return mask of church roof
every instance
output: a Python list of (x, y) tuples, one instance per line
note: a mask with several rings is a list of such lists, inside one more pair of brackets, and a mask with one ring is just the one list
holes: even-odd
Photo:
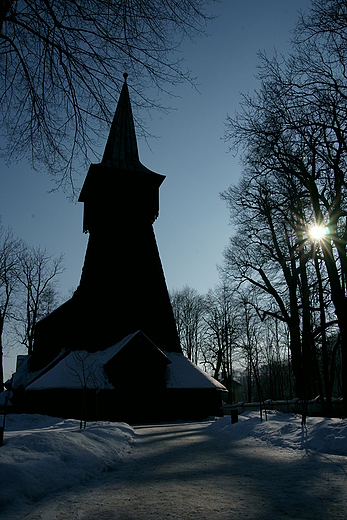
[[(84, 383), (89, 390), (97, 388), (105, 390), (114, 388), (109, 379), (105, 370), (109, 362), (117, 357), (120, 352), (126, 347), (132, 348), (135, 344), (133, 340), (144, 338), (145, 342), (143, 346), (147, 353), (149, 348), (154, 349), (157, 356), (165, 360), (167, 365), (165, 370), (166, 382), (166, 388), (178, 390), (187, 389), (204, 389), (227, 390), (224, 386), (199, 368), (186, 358), (183, 354), (163, 351), (154, 345), (140, 330), (125, 337), (119, 342), (105, 350), (96, 352), (74, 351), (70, 353), (56, 364), (48, 371), (27, 386), (27, 390), (67, 389), (81, 389)], [(86, 380), (82, 380), (82, 371)]]
[(149, 170), (140, 162), (139, 157), (134, 122), (127, 83), (127, 75), (125, 72), (124, 77), (124, 82), (118, 102), (114, 118), (111, 127), (101, 164), (121, 169), (149, 172)]
[(166, 388), (171, 389), (212, 389), (226, 391), (225, 386), (194, 364), (181, 353), (162, 351), (171, 363), (166, 366), (166, 376), (167, 380), (166, 384)]
[(133, 347), (135, 339), (145, 339), (143, 347), (147, 353), (149, 348), (155, 351), (156, 356), (161, 358), (166, 364), (171, 362), (164, 353), (141, 331), (130, 334), (114, 345), (105, 350), (90, 352), (83, 350), (76, 350), (71, 352), (55, 365), (48, 371), (27, 386), (28, 391), (35, 390), (60, 389), (64, 388), (71, 389), (81, 389), (84, 385), (89, 389), (114, 389), (105, 371), (108, 363), (117, 356), (126, 346)]

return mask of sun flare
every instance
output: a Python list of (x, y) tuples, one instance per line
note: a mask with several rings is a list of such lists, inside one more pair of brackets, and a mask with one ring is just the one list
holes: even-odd
[(323, 225), (322, 225), (314, 224), (316, 225), (312, 225), (309, 229), (309, 234), (311, 239), (316, 241), (320, 241), (323, 239), (327, 232), (327, 228)]

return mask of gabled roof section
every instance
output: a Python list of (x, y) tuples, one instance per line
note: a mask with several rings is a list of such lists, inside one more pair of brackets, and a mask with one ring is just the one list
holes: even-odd
[(182, 354), (163, 351), (164, 355), (172, 362), (166, 366), (166, 388), (171, 389), (213, 389), (221, 391), (226, 391), (225, 386), (202, 370)]
[(149, 171), (140, 161), (139, 157), (135, 129), (128, 88), (127, 83), (128, 74), (124, 73), (124, 82), (118, 102), (114, 118), (111, 127), (101, 164), (120, 169), (140, 171)]
[[(105, 390), (114, 389), (114, 387), (109, 379), (107, 367), (114, 360), (117, 364), (117, 356), (128, 344), (131, 349), (135, 340), (145, 342), (142, 346), (147, 353), (149, 348), (155, 354), (156, 358), (160, 359), (163, 365), (171, 364), (168, 358), (142, 331), (138, 331), (130, 334), (114, 345), (105, 350), (93, 352), (78, 350), (72, 351), (58, 362), (52, 363), (50, 369), (46, 370), (26, 387), (26, 391), (30, 391), (54, 389), (81, 389), (84, 385), (89, 389), (96, 389)], [(125, 367), (121, 367), (123, 371)]]

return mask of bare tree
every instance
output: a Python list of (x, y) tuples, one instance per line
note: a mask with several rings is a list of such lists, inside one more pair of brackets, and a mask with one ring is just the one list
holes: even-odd
[(221, 377), (223, 383), (229, 391), (229, 399), (233, 403), (233, 358), (236, 341), (239, 331), (237, 318), (238, 314), (236, 310), (236, 302), (233, 296), (231, 288), (226, 283), (222, 283), (213, 290), (209, 290), (205, 298), (204, 306), (205, 310), (203, 317), (204, 325), (204, 340), (202, 348), (202, 355), (205, 366), (213, 369), (214, 377), (217, 379)]
[(0, 365), (0, 392), (2, 392), (4, 388), (3, 383), (4, 383), (3, 366), (3, 335), (5, 323), (12, 315), (13, 299), (15, 289), (18, 284), (18, 280), (17, 276), (19, 267), (18, 256), (20, 252), (21, 242), (17, 239), (15, 239), (10, 229), (5, 230), (0, 223), (0, 354), (1, 358)]
[(189, 71), (184, 68), (182, 58), (176, 54), (183, 39), (203, 35), (208, 18), (205, 7), (211, 0), (139, 0), (16, 0), (1, 0), (0, 5), (0, 102), (3, 134), (7, 141), (5, 157), (31, 157), (32, 165), (43, 164), (54, 177), (57, 185), (74, 189), (74, 169), (80, 160), (88, 160), (88, 153), (95, 148), (95, 139), (99, 137), (106, 122), (110, 122), (121, 87), (120, 83), (124, 70), (130, 75), (133, 105), (149, 108), (162, 107), (156, 97), (148, 95), (150, 87), (161, 92), (180, 82), (193, 80)]
[(252, 162), (244, 172), (238, 185), (230, 187), (222, 196), (227, 202), (230, 209), (232, 222), (236, 225), (237, 233), (230, 239), (230, 244), (225, 251), (225, 275), (243, 284), (253, 286), (253, 295), (259, 295), (251, 300), (261, 318), (268, 316), (285, 323), (289, 329), (292, 360), (298, 394), (302, 399), (306, 399), (309, 391), (311, 340), (309, 316), (306, 316), (308, 296), (307, 264), (311, 256), (311, 243), (303, 241), (302, 236), (304, 228), (302, 224), (305, 207), (305, 201), (299, 197), (295, 183), (282, 183), (269, 173), (266, 177), (251, 156)]
[[(324, 262), (324, 268), (329, 282), (331, 298), (340, 330), (343, 368), (344, 407), (347, 411), (347, 323), (345, 317), (347, 313), (347, 193), (346, 189), (347, 137), (347, 79), (346, 70), (347, 2), (343, 0), (314, 0), (308, 14), (303, 16), (296, 29), (292, 53), (287, 59), (260, 55), (259, 77), (262, 87), (252, 96), (246, 95), (243, 99), (241, 112), (235, 118), (229, 118), (228, 138), (232, 139), (234, 145), (243, 150), (243, 160), (247, 169), (255, 171), (264, 178), (275, 177), (283, 183), (293, 182), (297, 185), (298, 201), (303, 203), (304, 210), (294, 232), (303, 239), (308, 238), (309, 225), (314, 223), (326, 231), (318, 246)], [(305, 272), (301, 268), (298, 288), (301, 292), (302, 302), (302, 317), (307, 325), (304, 330), (308, 333), (302, 346), (312, 344), (312, 335), (309, 328), (310, 314), (309, 287)]]
[[(249, 374), (253, 373), (253, 375), (256, 385), (258, 393), (260, 406), (260, 419), (262, 422), (262, 412), (264, 407), (266, 421), (267, 419), (267, 415), (260, 378), (260, 367), (261, 363), (260, 359), (261, 353), (261, 338), (259, 332), (259, 318), (255, 312), (254, 306), (252, 303), (252, 295), (250, 301), (247, 296), (242, 298), (241, 302), (244, 311), (243, 314), (245, 328), (243, 338), (243, 347), (247, 355), (249, 366)], [(251, 374), (250, 376), (250, 382), (251, 380)]]
[(95, 374), (96, 362), (95, 360), (91, 361), (88, 352), (82, 351), (75, 351), (71, 353), (71, 361), (69, 364), (65, 358), (65, 362), (72, 374), (73, 379), (79, 384), (82, 391), (81, 408), (80, 429), (86, 428), (87, 416), (87, 391), (91, 388), (95, 389), (96, 395), (96, 421), (97, 419), (97, 405), (98, 391), (99, 391)]
[(171, 291), (170, 297), (176, 323), (178, 333), (182, 349), (189, 359), (196, 363), (197, 365), (201, 339), (202, 328), (201, 328), (204, 309), (203, 297), (194, 289), (186, 285), (183, 289)]
[(304, 132), (301, 118), (300, 131), (305, 140), (306, 150), (313, 157), (314, 161), (311, 168), (297, 172), (309, 189), (316, 222), (326, 227), (326, 233), (319, 245), (323, 258), (329, 282), (331, 296), (340, 331), (342, 362), (342, 380), (344, 404), (344, 412), (347, 413), (347, 325), (345, 317), (347, 312), (347, 191), (346, 174), (347, 152), (347, 48), (346, 44), (347, 32), (347, 0), (314, 0), (308, 16), (302, 16), (294, 34), (294, 43), (295, 57), (290, 65), (296, 77), (301, 81), (292, 88), (292, 94), (297, 99), (305, 97)]
[(19, 269), (17, 274), (20, 287), (20, 291), (21, 295), (18, 299), (18, 313), (16, 319), (18, 325), (17, 330), (21, 342), (28, 350), (28, 354), (32, 354), (35, 330), (36, 325), (38, 321), (48, 315), (58, 304), (57, 297), (57, 288), (58, 276), (64, 271), (63, 262), (63, 255), (58, 257), (54, 257), (48, 253), (46, 249), (25, 247), (19, 257)]
[(265, 399), (277, 400), (292, 399), (291, 390), (292, 386), (290, 364), (290, 355), (288, 351), (288, 337), (287, 330), (284, 324), (268, 316), (261, 324), (261, 328), (263, 345), (263, 354), (264, 364), (261, 371), (260, 377), (261, 381), (261, 385)]

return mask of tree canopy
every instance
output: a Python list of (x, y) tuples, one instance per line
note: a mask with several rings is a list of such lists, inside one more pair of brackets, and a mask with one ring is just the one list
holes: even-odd
[[(324, 315), (332, 301), (340, 332), (343, 367), (343, 391), (345, 407), (347, 411), (347, 330), (345, 317), (347, 310), (346, 284), (347, 278), (347, 186), (346, 181), (347, 139), (347, 81), (346, 70), (347, 0), (313, 0), (311, 7), (306, 14), (302, 14), (293, 34), (292, 51), (288, 57), (269, 57), (260, 53), (259, 75), (260, 87), (254, 94), (243, 96), (240, 111), (233, 117), (229, 117), (226, 137), (234, 148), (241, 151), (243, 173), (238, 187), (232, 187), (223, 194), (229, 205), (232, 222), (236, 225), (237, 232), (226, 252), (226, 259), (233, 260), (243, 281), (251, 284), (271, 298), (267, 313), (274, 306), (273, 316), (286, 322), (291, 333), (291, 351), (298, 392), (304, 399), (310, 391), (306, 384), (316, 365), (315, 334), (316, 314), (320, 308), (320, 329), (322, 345), (327, 326)], [(324, 229), (320, 240), (313, 239), (310, 230), (314, 224)], [(328, 300), (323, 293), (323, 284), (330, 292)], [(315, 296), (318, 292), (320, 304), (315, 307)]]

